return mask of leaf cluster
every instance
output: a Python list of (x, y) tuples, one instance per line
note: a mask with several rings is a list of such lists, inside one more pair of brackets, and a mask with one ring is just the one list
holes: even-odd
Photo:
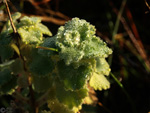
[[(105, 75), (109, 76), (110, 69), (106, 59), (112, 52), (112, 51), (100, 38), (95, 35), (96, 30), (94, 26), (84, 20), (80, 20), (79, 18), (74, 18), (59, 28), (57, 34), (52, 37), (44, 37), (43, 33), (48, 36), (52, 35), (48, 28), (42, 24), (40, 19), (35, 17), (29, 17), (25, 16), (20, 19), (21, 13), (15, 13), (12, 17), (18, 33), (19, 35), (19, 39), (12, 35), (13, 32), (9, 20), (5, 25), (3, 30), (0, 35), (0, 47), (4, 49), (0, 50), (1, 63), (0, 66), (0, 94), (12, 94), (18, 87), (24, 90), (28, 88), (30, 82), (34, 91), (37, 96), (36, 102), (43, 103), (47, 103), (51, 111), (55, 113), (75, 113), (80, 110), (86, 96), (88, 96), (88, 84), (96, 90), (108, 89), (111, 86)], [(30, 92), (26, 92), (26, 95), (24, 95), (27, 99)], [(14, 56), (17, 52), (18, 57)], [(45, 99), (40, 99), (40, 97), (47, 98)], [(32, 79), (29, 81), (29, 77)], [(43, 111), (44, 113), (49, 111)]]

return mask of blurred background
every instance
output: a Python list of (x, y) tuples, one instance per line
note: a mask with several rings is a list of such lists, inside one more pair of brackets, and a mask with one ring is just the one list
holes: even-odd
[[(60, 25), (64, 25), (66, 21), (67, 21), (74, 17), (78, 17), (86, 20), (95, 26), (97, 30), (95, 34), (107, 43), (109, 47), (113, 49), (113, 54), (107, 59), (110, 65), (112, 70), (109, 79), (111, 83), (111, 88), (105, 91), (97, 91), (90, 94), (97, 103), (94, 105), (83, 105), (83, 110), (82, 108), (81, 113), (150, 113), (150, 39), (150, 0), (101, 0), (11, 0), (8, 2), (11, 12), (12, 13), (17, 12), (21, 12), (23, 17), (24, 15), (31, 16), (36, 16), (41, 18), (43, 23), (49, 28), (54, 36), (57, 32), (57, 30)], [(1, 2), (0, 7), (0, 32), (7, 19), (7, 15), (5, 7)]]

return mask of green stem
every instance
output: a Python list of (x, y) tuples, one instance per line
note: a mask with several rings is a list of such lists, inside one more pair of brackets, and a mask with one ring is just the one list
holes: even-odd
[(35, 47), (38, 48), (40, 48), (45, 50), (49, 50), (58, 52), (58, 49), (45, 47), (39, 46)]

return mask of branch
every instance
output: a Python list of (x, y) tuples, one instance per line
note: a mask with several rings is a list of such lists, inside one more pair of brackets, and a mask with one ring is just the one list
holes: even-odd
[(13, 23), (12, 19), (9, 8), (7, 1), (8, 0), (5, 0), (5, 3), (4, 1), (7, 11), (10, 21), (14, 34), (18, 33), (17, 32), (17, 31)]

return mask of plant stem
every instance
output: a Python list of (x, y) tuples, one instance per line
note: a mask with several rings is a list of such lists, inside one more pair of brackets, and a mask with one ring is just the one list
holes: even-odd
[(7, 1), (8, 0), (5, 0), (5, 4), (9, 18), (11, 24), (14, 34), (18, 33), (17, 32), (16, 28), (13, 23), (12, 19), (9, 8)]
[(40, 48), (45, 50), (49, 50), (58, 52), (58, 49), (45, 47), (39, 46), (35, 47), (38, 48)]

